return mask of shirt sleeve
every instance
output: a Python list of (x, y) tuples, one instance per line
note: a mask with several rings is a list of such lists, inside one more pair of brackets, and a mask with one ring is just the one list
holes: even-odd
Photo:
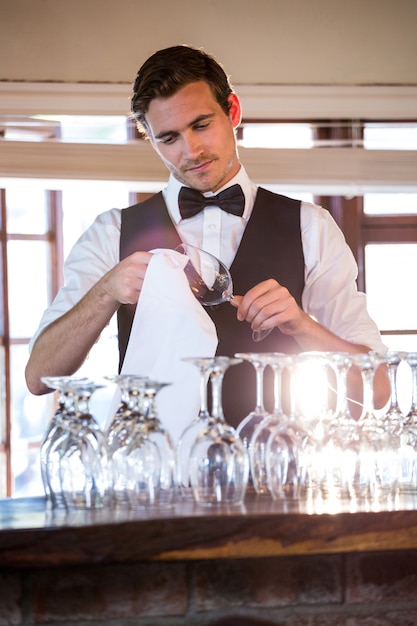
[(342, 232), (328, 211), (315, 205), (303, 202), (301, 206), (301, 227), (305, 265), (305, 285), (302, 300), (304, 310), (330, 331), (347, 341), (368, 346), (372, 350), (385, 351), (378, 328), (368, 313), (365, 294), (358, 291), (356, 281), (358, 271), (356, 262)]
[(121, 209), (112, 209), (99, 215), (90, 227), (85, 231), (74, 245), (67, 258), (64, 265), (64, 283), (56, 295), (52, 303), (43, 314), (38, 329), (30, 341), (29, 350), (31, 350), (37, 338), (45, 328), (72, 308), (102, 276), (119, 262)]

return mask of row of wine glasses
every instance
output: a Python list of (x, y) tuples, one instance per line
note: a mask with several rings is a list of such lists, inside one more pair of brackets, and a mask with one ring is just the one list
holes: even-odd
[(173, 500), (175, 481), (175, 447), (169, 434), (162, 425), (156, 413), (155, 400), (157, 392), (167, 384), (133, 376), (108, 377), (120, 387), (120, 404), (106, 433), (101, 429), (89, 409), (90, 396), (104, 385), (88, 379), (68, 377), (44, 377), (43, 382), (60, 393), (58, 407), (48, 427), (41, 445), (41, 460), (42, 476), (45, 492), (54, 507), (83, 508), (104, 508), (117, 504), (124, 504), (132, 507), (149, 504), (167, 505)]
[[(115, 505), (134, 508), (145, 506), (171, 506), (179, 496), (202, 505), (242, 504), (249, 485), (260, 497), (267, 496), (275, 500), (301, 500), (310, 498), (363, 499), (387, 498), (396, 493), (415, 493), (417, 486), (417, 352), (390, 352), (383, 354), (358, 354), (307, 352), (296, 355), (276, 353), (238, 353), (233, 357), (199, 357), (186, 359), (190, 365), (199, 369), (201, 405), (198, 415), (186, 428), (176, 445), (157, 416), (156, 395), (168, 384), (137, 376), (109, 376), (108, 383), (117, 383), (120, 393), (119, 406), (106, 432), (101, 431), (89, 409), (90, 396), (103, 385), (84, 378), (68, 377), (50, 377), (43, 379), (48, 386), (60, 392), (57, 410), (47, 429), (41, 448), (41, 469), (46, 493), (54, 506), (97, 508)], [(247, 360), (255, 369), (256, 405), (235, 430), (228, 423), (222, 407), (222, 384), (226, 369)], [(381, 365), (387, 368), (391, 385), (390, 403), (384, 410), (375, 411), (373, 399), (373, 384), (376, 371)], [(409, 411), (403, 413), (399, 405), (397, 391), (397, 370), (403, 361), (410, 367), (412, 392)], [(363, 406), (359, 418), (353, 417), (347, 389), (349, 377), (354, 368), (359, 373), (363, 387)], [(273, 372), (274, 405), (271, 411), (265, 409), (263, 398), (264, 372), (268, 366)], [(283, 407), (283, 374), (290, 400)], [(212, 392), (212, 409), (207, 407), (207, 387), (210, 383)], [(323, 389), (313, 402), (310, 386), (316, 392)]]
[[(401, 493), (415, 493), (417, 488), (417, 413), (416, 409), (417, 391), (417, 354), (391, 351), (385, 354), (305, 353), (290, 356), (277, 354), (247, 355), (257, 368), (259, 381), (261, 368), (270, 365), (274, 371), (275, 408), (269, 415), (263, 407), (260, 381), (257, 387), (257, 405), (255, 411), (242, 421), (238, 429), (249, 450), (251, 475), (254, 488), (259, 495), (269, 495), (276, 499), (354, 499), (358, 501), (386, 501)], [(324, 381), (324, 390), (336, 388), (336, 398), (332, 404), (323, 392), (313, 411), (302, 405), (307, 379), (299, 376), (306, 367), (315, 382)], [(373, 397), (375, 373), (380, 366), (387, 367), (391, 385), (391, 395), (388, 407), (379, 411), (375, 410)], [(410, 410), (402, 414), (398, 401), (396, 384), (398, 367), (404, 360), (410, 367), (412, 383)], [(354, 418), (350, 410), (347, 388), (348, 376), (355, 367), (361, 376), (363, 387), (363, 406), (359, 418)], [(289, 410), (283, 412), (281, 401), (281, 374), (284, 369), (289, 372), (291, 400)]]
[[(228, 425), (223, 415), (221, 394), (223, 378), (227, 368), (241, 361), (224, 357), (189, 359), (201, 371), (201, 409), (195, 421), (189, 425), (176, 446), (158, 417), (156, 405), (156, 395), (167, 384), (150, 380), (145, 377), (123, 375), (107, 377), (109, 381), (117, 384), (120, 391), (120, 404), (106, 432), (102, 432), (89, 409), (88, 403), (92, 393), (103, 386), (90, 380), (67, 377), (49, 377), (42, 379), (49, 387), (60, 392), (58, 408), (48, 427), (41, 448), (41, 463), (45, 492), (55, 507), (63, 506), (71, 508), (102, 508), (114, 505), (134, 508), (154, 505), (160, 507), (171, 506), (179, 494), (202, 505), (221, 504), (241, 504), (244, 500), (249, 474), (248, 452), (234, 429)], [(207, 376), (210, 376), (213, 394), (213, 409), (208, 413), (206, 395)]]

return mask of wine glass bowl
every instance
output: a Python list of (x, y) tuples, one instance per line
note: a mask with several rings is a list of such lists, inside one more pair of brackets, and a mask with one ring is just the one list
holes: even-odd
[(191, 245), (183, 243), (175, 249), (189, 258), (189, 262), (185, 265), (184, 270), (191, 289), (195, 296), (203, 306), (213, 306), (233, 300), (233, 282), (229, 269), (217, 258), (213, 255), (203, 250)]
[[(187, 256), (190, 259), (184, 268), (184, 272), (194, 295), (203, 306), (215, 306), (227, 302), (233, 302), (234, 298), (233, 291), (233, 282), (231, 274), (226, 265), (215, 256), (197, 247), (183, 243), (176, 248), (176, 251)], [(258, 342), (267, 337), (273, 329), (267, 329), (265, 330), (253, 330), (252, 337), (254, 341)]]

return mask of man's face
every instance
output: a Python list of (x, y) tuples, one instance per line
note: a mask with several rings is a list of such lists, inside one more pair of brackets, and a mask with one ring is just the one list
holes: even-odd
[(146, 117), (151, 143), (171, 173), (181, 182), (202, 192), (209, 191), (215, 192), (235, 175), (240, 167), (236, 147), (236, 142), (234, 130), (240, 122), (241, 112), (239, 100), (235, 94), (230, 95), (231, 108), (228, 116), (216, 101), (208, 84), (203, 81), (197, 81), (182, 88), (170, 98), (158, 98), (151, 101)]

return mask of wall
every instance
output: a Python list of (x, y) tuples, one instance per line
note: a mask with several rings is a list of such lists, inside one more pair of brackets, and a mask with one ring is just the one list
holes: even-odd
[(138, 563), (119, 565), (72, 567), (41, 570), (0, 570), (0, 626), (30, 626), (34, 624), (86, 626), (96, 624), (104, 626), (201, 626), (216, 625), (219, 618), (233, 615), (240, 617), (229, 624), (244, 626), (243, 617), (253, 617), (255, 625), (262, 618), (277, 626), (415, 626), (417, 619), (417, 553), (412, 551), (232, 560), (160, 563)]
[(216, 56), (225, 66), (235, 84), (417, 85), (417, 2), (413, 0), (208, 0), (202, 2), (191, 0), (67, 0), (0, 0), (0, 81), (41, 81), (130, 83), (143, 60), (156, 49), (180, 43), (201, 46)]

